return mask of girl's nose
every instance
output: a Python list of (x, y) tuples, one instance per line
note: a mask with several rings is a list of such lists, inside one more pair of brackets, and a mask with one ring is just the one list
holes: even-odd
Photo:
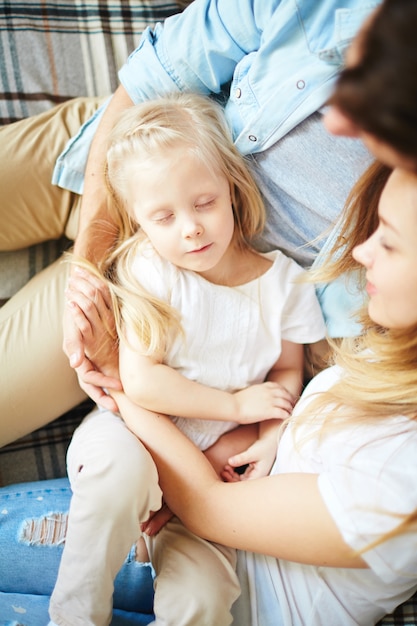
[(187, 238), (191, 238), (199, 236), (203, 233), (203, 227), (196, 219), (190, 218), (185, 221), (183, 225), (183, 236)]

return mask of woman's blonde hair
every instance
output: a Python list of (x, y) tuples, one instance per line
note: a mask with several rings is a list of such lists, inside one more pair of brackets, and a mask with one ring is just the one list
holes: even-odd
[(340, 226), (339, 234), (334, 244), (328, 253), (326, 262), (320, 267), (309, 272), (310, 280), (317, 282), (329, 282), (348, 272), (362, 270), (362, 266), (353, 258), (352, 252), (355, 247), (368, 239), (378, 226), (378, 207), (380, 196), (392, 170), (384, 164), (374, 161), (361, 176), (350, 192), (339, 220)]
[[(350, 422), (353, 416), (383, 417), (401, 413), (414, 419), (417, 414), (417, 327), (400, 330), (386, 329), (374, 323), (370, 318), (366, 306), (360, 314), (363, 332), (359, 338), (344, 339), (340, 345), (334, 345), (334, 362), (340, 364), (346, 373), (338, 384), (323, 395), (322, 399), (312, 403), (308, 413), (316, 412), (317, 403), (325, 405), (334, 404), (339, 416), (345, 415)], [(391, 172), (387, 166), (375, 162), (367, 170), (353, 189), (347, 201), (342, 218), (343, 224), (339, 238), (329, 253), (327, 262), (317, 270), (311, 271), (310, 276), (314, 281), (331, 281), (345, 273), (362, 268), (352, 255), (353, 248), (362, 243), (375, 231), (378, 225), (378, 206), (381, 194)]]
[[(333, 352), (333, 363), (342, 367), (342, 376), (330, 389), (313, 397), (306, 407), (297, 416), (289, 418), (296, 434), (299, 427), (308, 422), (313, 426), (308, 437), (325, 437), (330, 432), (362, 423), (376, 423), (386, 418), (402, 415), (412, 420), (417, 420), (417, 324), (405, 329), (387, 329), (372, 321), (365, 306), (360, 315), (363, 331), (360, 337), (344, 339), (340, 344), (331, 341)], [(364, 174), (352, 191), (348, 199), (343, 216), (343, 226), (339, 239), (329, 254), (327, 263), (310, 274), (313, 280), (330, 281), (346, 273), (361, 267), (352, 257), (352, 248), (362, 243), (375, 231), (378, 225), (378, 206), (381, 194), (391, 172), (389, 167), (375, 162)], [(381, 538), (378, 543), (417, 524), (417, 510), (405, 518), (398, 516), (399, 524), (395, 530)], [(301, 436), (300, 445), (305, 440)]]
[(134, 171), (148, 160), (157, 157), (172, 148), (182, 147), (212, 171), (224, 175), (229, 184), (235, 226), (233, 243), (242, 248), (250, 247), (252, 239), (261, 232), (266, 217), (262, 199), (245, 159), (234, 146), (222, 107), (211, 98), (189, 93), (174, 93), (169, 95), (131, 107), (123, 113), (110, 135), (105, 168), (105, 173), (109, 194), (109, 210), (119, 232), (119, 238), (115, 249), (103, 262), (100, 268), (101, 272), (108, 280), (113, 299), (119, 336), (125, 335), (126, 329), (132, 329), (138, 338), (146, 353), (164, 353), (172, 336), (180, 330), (180, 321), (177, 314), (169, 304), (154, 297), (142, 288), (138, 281), (132, 274), (133, 261), (144, 238), (139, 226), (135, 221), (128, 199), (128, 183)]

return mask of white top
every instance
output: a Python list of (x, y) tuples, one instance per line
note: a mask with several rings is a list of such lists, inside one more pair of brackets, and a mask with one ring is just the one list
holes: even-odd
[[(277, 458), (271, 473), (310, 472), (319, 474), (319, 488), (325, 504), (348, 545), (355, 550), (361, 550), (399, 524), (398, 514), (412, 513), (417, 507), (417, 423), (402, 416), (396, 416), (371, 425), (359, 425), (347, 431), (334, 432), (319, 442), (315, 436), (299, 450), (295, 447), (290, 427), (284, 434), (279, 446)], [(417, 531), (397, 536), (361, 554), (370, 569), (344, 569), (308, 566), (259, 555), (239, 553), (242, 583), (251, 598), (251, 606), (237, 606), (235, 624), (241, 626), (298, 626), (331, 624), (333, 626), (372, 625), (413, 594), (417, 587)], [(332, 367), (319, 374), (308, 386), (294, 412), (298, 412), (314, 393), (328, 389), (340, 375), (340, 368)], [(308, 432), (307, 427), (297, 432), (297, 438)]]
[[(181, 314), (184, 336), (176, 339), (164, 362), (189, 379), (216, 388), (232, 392), (263, 381), (281, 354), (281, 338), (296, 343), (308, 343), (318, 341), (324, 337), (325, 329), (321, 312), (312, 284), (294, 282), (304, 272), (294, 261), (277, 251), (265, 254), (274, 264), (260, 277), (243, 285), (231, 287), (211, 283), (195, 272), (180, 269), (164, 260), (152, 249), (143, 245), (143, 251), (135, 260), (133, 270), (136, 277), (148, 291), (171, 304)], [(175, 421), (182, 431), (202, 449), (209, 447), (225, 432), (235, 427), (237, 423), (212, 420), (190, 419), (174, 417)]]

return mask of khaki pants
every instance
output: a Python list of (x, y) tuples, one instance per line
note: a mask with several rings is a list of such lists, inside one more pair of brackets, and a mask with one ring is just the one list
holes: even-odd
[[(28, 433), (52, 420), (82, 401), (85, 397), (62, 349), (62, 321), (67, 268), (57, 261), (34, 278), (18, 293), (0, 309), (0, 352), (1, 358), (0, 381), (0, 446)], [(75, 238), (80, 196), (53, 186), (50, 182), (55, 161), (70, 137), (77, 133), (81, 125), (97, 108), (101, 100), (93, 98), (80, 98), (65, 103), (45, 113), (0, 128), (0, 250), (14, 250), (65, 235), (70, 238)]]
[[(147, 519), (150, 511), (160, 509), (161, 499), (157, 471), (150, 454), (119, 418), (108, 411), (95, 410), (87, 416), (75, 433), (68, 452), (68, 471), (73, 493), (71, 503), (65, 545), (55, 588), (50, 601), (50, 616), (55, 623), (65, 626), (105, 626), (111, 622), (113, 581), (132, 545), (140, 535), (139, 523)], [(158, 626), (227, 626), (233, 621), (229, 610), (241, 591), (235, 570), (236, 554), (234, 550), (208, 542), (192, 534), (174, 517), (155, 538), (147, 539), (148, 550), (156, 575), (154, 610)]]

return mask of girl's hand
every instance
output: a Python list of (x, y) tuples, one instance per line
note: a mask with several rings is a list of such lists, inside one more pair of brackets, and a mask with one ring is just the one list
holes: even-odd
[(149, 517), (146, 521), (141, 524), (141, 532), (150, 536), (154, 536), (160, 532), (160, 531), (173, 516), (173, 514), (167, 505), (164, 503), (161, 508), (155, 512), (151, 512)]
[(242, 424), (258, 422), (270, 419), (286, 419), (291, 413), (295, 403), (295, 398), (279, 383), (269, 381), (267, 382), (253, 385), (234, 394), (237, 407), (237, 421)]
[(71, 366), (76, 370), (81, 388), (98, 404), (112, 411), (117, 411), (117, 406), (114, 400), (106, 393), (105, 389), (123, 390), (119, 379), (117, 339), (112, 308), (109, 294), (107, 288), (100, 280), (83, 269), (75, 268), (66, 291), (67, 303), (64, 322), (65, 326), (76, 328), (78, 349), (69, 353), (70, 349), (74, 350), (74, 344), (64, 342), (64, 350), (69, 356)]
[[(269, 437), (267, 438), (259, 439), (246, 450), (229, 458), (228, 462), (225, 466), (221, 474), (221, 478), (226, 482), (236, 482), (244, 480), (260, 478), (269, 474), (275, 459), (277, 450), (277, 441), (276, 437)], [(247, 468), (242, 472), (235, 472), (236, 468), (245, 467)]]

